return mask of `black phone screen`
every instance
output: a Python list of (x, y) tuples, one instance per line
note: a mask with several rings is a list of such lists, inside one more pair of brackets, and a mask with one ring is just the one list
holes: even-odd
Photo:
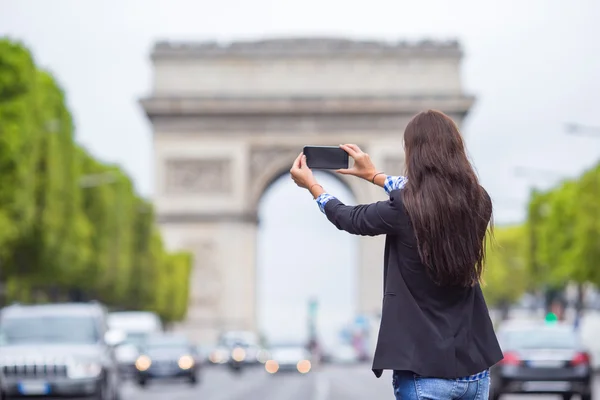
[(337, 146), (305, 146), (303, 152), (306, 157), (308, 167), (312, 169), (343, 169), (348, 168), (349, 160), (349, 155), (344, 150)]

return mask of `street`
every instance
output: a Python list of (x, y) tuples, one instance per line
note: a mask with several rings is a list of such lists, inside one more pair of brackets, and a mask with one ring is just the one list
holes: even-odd
[[(364, 400), (393, 399), (391, 384), (391, 372), (387, 372), (379, 379), (375, 378), (368, 364), (352, 366), (328, 366), (316, 372), (303, 376), (296, 374), (286, 374), (270, 376), (259, 368), (248, 369), (239, 376), (234, 375), (224, 368), (207, 368), (204, 372), (202, 383), (193, 388), (186, 383), (154, 383), (142, 389), (130, 382), (123, 387), (122, 400), (195, 400), (199, 399), (214, 400), (345, 400), (349, 399)], [(552, 399), (558, 400), (560, 396), (505, 396), (502, 400), (525, 400), (532, 397), (537, 400)], [(600, 393), (600, 380), (595, 380), (595, 393)]]

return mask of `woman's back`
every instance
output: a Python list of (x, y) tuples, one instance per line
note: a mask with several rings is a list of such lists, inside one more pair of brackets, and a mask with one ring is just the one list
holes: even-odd
[(454, 378), (472, 375), (483, 371), (500, 360), (502, 356), (479, 284), (467, 285), (441, 285), (436, 283), (421, 259), (416, 236), (401, 196), (402, 189), (391, 193), (389, 202), (393, 205), (387, 218), (397, 218), (396, 235), (387, 235), (384, 260), (384, 296), (381, 326), (373, 364), (374, 373), (379, 376), (384, 369), (407, 370), (419, 375), (446, 378)]

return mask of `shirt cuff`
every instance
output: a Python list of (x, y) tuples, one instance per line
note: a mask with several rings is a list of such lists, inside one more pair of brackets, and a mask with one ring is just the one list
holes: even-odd
[(390, 195), (392, 191), (396, 190), (401, 189), (405, 186), (407, 182), (407, 178), (403, 176), (386, 176), (386, 178), (384, 184), (384, 189), (387, 194)]
[(321, 211), (321, 212), (325, 213), (325, 206), (330, 200), (335, 199), (335, 197), (331, 195), (326, 193), (322, 193), (321, 195), (317, 197), (316, 201)]

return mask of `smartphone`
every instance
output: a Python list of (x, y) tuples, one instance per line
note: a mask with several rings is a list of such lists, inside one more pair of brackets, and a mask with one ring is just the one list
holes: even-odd
[(345, 169), (349, 167), (349, 157), (348, 153), (338, 146), (304, 146), (303, 153), (306, 157), (308, 167), (312, 169)]

